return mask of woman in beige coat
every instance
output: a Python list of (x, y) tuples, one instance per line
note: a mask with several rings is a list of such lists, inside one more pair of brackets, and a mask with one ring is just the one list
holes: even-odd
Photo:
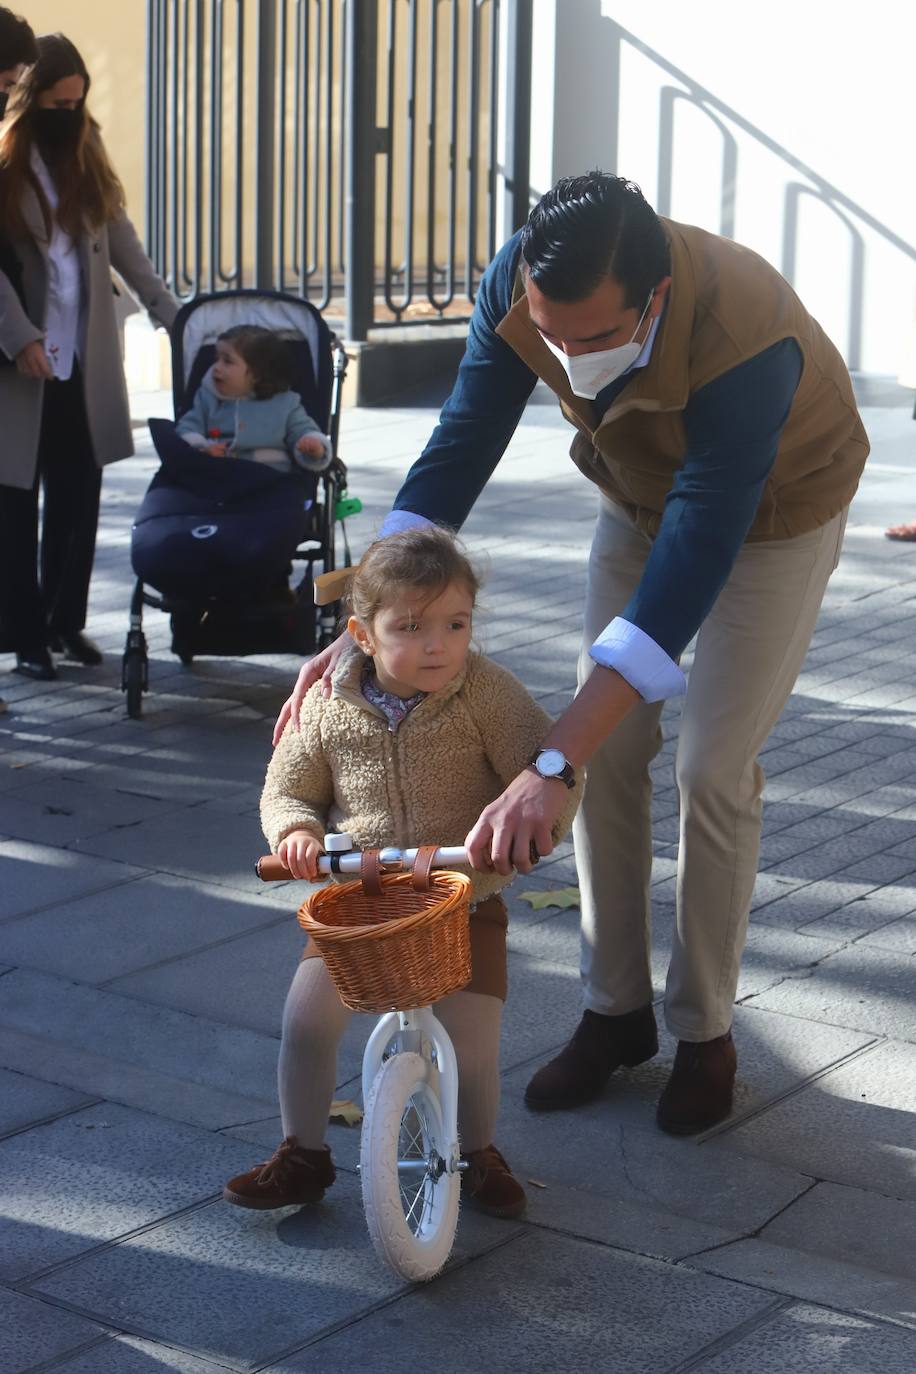
[[(123, 189), (109, 161), (97, 126), (85, 107), (90, 78), (79, 52), (62, 34), (38, 38), (39, 58), (18, 87), (0, 135), (0, 232), (7, 246), (0, 279), (0, 389), (4, 439), (0, 451), (0, 618), (5, 644), (16, 652), (18, 671), (43, 680), (57, 676), (49, 648), (90, 666), (102, 660), (97, 647), (83, 633), (95, 544), (102, 466), (133, 453), (128, 403), (115, 314), (111, 267), (117, 270), (157, 323), (169, 326), (179, 308), (145, 254), (125, 211)], [(44, 486), (40, 579), (38, 572), (38, 483)]]

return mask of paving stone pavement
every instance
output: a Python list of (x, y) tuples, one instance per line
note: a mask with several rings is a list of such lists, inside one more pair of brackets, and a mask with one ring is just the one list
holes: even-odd
[[(769, 783), (761, 864), (735, 1022), (741, 1074), (732, 1118), (700, 1139), (676, 1141), (657, 1132), (652, 1111), (676, 1048), (665, 1034), (658, 1060), (614, 1077), (602, 1099), (572, 1116), (532, 1117), (521, 1103), (526, 1076), (566, 1039), (578, 1013), (577, 911), (528, 908), (518, 893), (576, 882), (569, 844), (514, 888), (499, 1141), (522, 1178), (538, 1180), (521, 1223), (463, 1214), (452, 1264), (432, 1286), (411, 1287), (382, 1269), (370, 1248), (358, 1199), (356, 1130), (329, 1128), (341, 1181), (320, 1207), (260, 1215), (226, 1207), (218, 1197), (225, 1178), (271, 1150), (279, 1136), (274, 1077), (282, 999), (300, 947), (291, 886), (258, 887), (251, 861), (264, 848), (256, 812), (271, 726), (297, 667), (292, 658), (204, 659), (185, 669), (169, 653), (165, 618), (148, 611), (152, 685), (142, 722), (127, 721), (118, 682), (130, 587), (129, 523), (155, 467), (143, 429), (137, 458), (107, 470), (89, 626), (106, 651), (101, 670), (62, 666), (59, 682), (31, 684), (2, 669), (0, 738), (0, 1364), (5, 1373), (118, 1374), (394, 1370), (434, 1363), (448, 1371), (572, 1371), (588, 1364), (608, 1374), (785, 1374), (793, 1369), (848, 1374), (910, 1374), (916, 1363), (916, 756), (916, 549), (882, 539), (887, 522), (916, 517), (916, 435), (909, 393), (873, 378), (859, 387), (875, 451), (851, 515), (845, 550), (795, 693), (763, 753)], [(565, 457), (566, 424), (539, 392), (464, 533), (489, 568), (478, 639), (555, 712), (570, 699), (594, 495)], [(367, 542), (436, 417), (430, 405), (344, 413), (342, 452), (367, 511), (350, 529), (357, 550)], [(672, 776), (678, 705), (665, 709), (666, 744), (655, 766), (654, 973), (661, 998), (673, 924), (678, 805)], [(338, 1095), (356, 1097), (367, 1017), (355, 1017), (340, 1051)]]

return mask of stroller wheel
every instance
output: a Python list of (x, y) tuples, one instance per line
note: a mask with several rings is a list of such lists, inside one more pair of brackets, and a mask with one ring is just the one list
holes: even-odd
[(127, 696), (127, 711), (130, 719), (140, 719), (142, 712), (142, 696), (148, 685), (147, 666), (147, 658), (144, 649), (131, 648), (125, 653), (122, 668), (122, 684)]
[(189, 666), (193, 660), (196, 643), (196, 637), (201, 624), (201, 615), (199, 611), (186, 606), (176, 606), (171, 612), (171, 625), (172, 637), (171, 650), (184, 666)]

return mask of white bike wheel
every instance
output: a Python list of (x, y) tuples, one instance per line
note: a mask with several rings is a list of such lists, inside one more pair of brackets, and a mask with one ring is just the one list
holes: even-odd
[(457, 1226), (460, 1184), (459, 1174), (444, 1171), (447, 1149), (439, 1096), (431, 1081), (433, 1070), (420, 1054), (404, 1052), (393, 1055), (380, 1068), (368, 1098), (362, 1131), (360, 1171), (363, 1201), (369, 1233), (377, 1253), (399, 1276), (412, 1281), (432, 1279), (442, 1268), (450, 1255)]

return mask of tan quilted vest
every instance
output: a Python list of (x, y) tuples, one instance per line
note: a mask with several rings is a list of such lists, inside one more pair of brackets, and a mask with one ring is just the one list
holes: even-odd
[(776, 460), (748, 538), (754, 540), (792, 538), (823, 525), (850, 503), (870, 447), (855, 404), (850, 378), (840, 354), (777, 271), (751, 250), (697, 228), (662, 219), (671, 247), (672, 279), (667, 305), (646, 367), (636, 371), (602, 418), (591, 401), (573, 396), (564, 371), (531, 323), (521, 273), (517, 275), (512, 306), (496, 332), (558, 396), (564, 414), (577, 429), (570, 451), (573, 462), (652, 537), (658, 530), (666, 496), (687, 451), (683, 414), (691, 393), (788, 336), (797, 340), (804, 360), (800, 382), (780, 438)]

